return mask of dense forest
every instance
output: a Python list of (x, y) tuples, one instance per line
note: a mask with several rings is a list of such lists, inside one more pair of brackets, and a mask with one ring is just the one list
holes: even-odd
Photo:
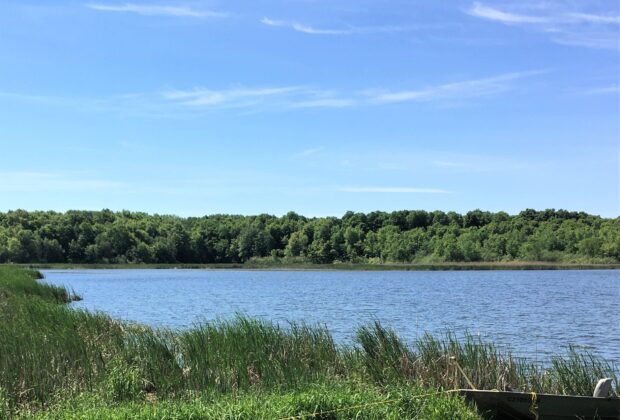
[(125, 211), (69, 211), (65, 213), (19, 210), (0, 213), (0, 262), (33, 263), (241, 263), (249, 260), (316, 263), (349, 262), (441, 262), (496, 261), (613, 262), (620, 262), (620, 218), (608, 219), (583, 213), (560, 210), (537, 211), (529, 209), (515, 215), (474, 210), (463, 215), (452, 212), (407, 211), (359, 213), (348, 212), (342, 217), (308, 218), (291, 212), (281, 217), (266, 215), (251, 216), (221, 215), (185, 218)]

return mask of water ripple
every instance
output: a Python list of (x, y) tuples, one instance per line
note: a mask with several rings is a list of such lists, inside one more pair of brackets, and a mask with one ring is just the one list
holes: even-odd
[(462, 336), (466, 331), (481, 336), (516, 354), (539, 360), (564, 352), (568, 344), (583, 346), (620, 365), (620, 326), (618, 322), (620, 295), (620, 271), (467, 271), (435, 272), (232, 271), (212, 270), (137, 270), (45, 270), (46, 281), (68, 287), (84, 297), (83, 301), (73, 303), (75, 307), (104, 311), (115, 317), (156, 326), (187, 328), (200, 321), (232, 316), (237, 312), (277, 321), (290, 320), (326, 325), (339, 343), (351, 343), (357, 327), (377, 319), (396, 330), (405, 340), (412, 341), (423, 333), (442, 334), (447, 328)]

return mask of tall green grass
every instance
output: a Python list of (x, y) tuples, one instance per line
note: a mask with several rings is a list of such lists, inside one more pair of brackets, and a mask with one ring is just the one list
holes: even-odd
[(238, 316), (232, 320), (209, 323), (204, 323), (178, 335), (179, 350), (187, 384), (194, 389), (212, 388), (225, 392), (251, 388), (272, 388), (282, 387), (289, 388), (344, 373), (338, 349), (327, 329), (295, 324), (286, 329), (270, 322)]
[(61, 390), (73, 390), (90, 389), (105, 369), (106, 352), (115, 352), (114, 344), (109, 341), (116, 339), (114, 322), (102, 315), (93, 315), (74, 311), (61, 307), (51, 307), (43, 302), (30, 301), (24, 304), (19, 298), (10, 300), (11, 311), (0, 315), (0, 386), (9, 392), (15, 402), (22, 402), (32, 400), (45, 401)]
[(616, 387), (616, 393), (620, 394), (618, 384), (617, 370), (608, 362), (586, 351), (580, 350), (573, 346), (569, 346), (566, 357), (552, 357), (552, 367), (545, 374), (544, 380), (549, 384), (545, 387), (553, 389), (555, 393), (561, 394), (584, 395), (593, 391), (599, 379), (608, 377), (613, 379)]
[[(566, 356), (557, 356), (546, 369), (500, 351), (492, 344), (470, 335), (460, 339), (449, 333), (441, 337), (425, 335), (408, 345), (395, 332), (377, 323), (359, 328), (354, 346), (336, 346), (330, 332), (323, 327), (300, 324), (281, 325), (240, 315), (232, 319), (202, 323), (187, 331), (174, 331), (118, 322), (103, 314), (74, 310), (60, 303), (69, 301), (70, 295), (66, 290), (38, 282), (36, 273), (12, 267), (0, 266), (0, 412), (28, 412), (74, 400), (84, 393), (95, 396), (101, 404), (123, 404), (134, 410), (133, 404), (155, 399), (185, 401), (189, 396), (204, 393), (225, 397), (269, 394), (296, 395), (321, 384), (362, 384), (370, 390), (413, 390), (423, 387), (428, 390), (448, 390), (473, 386), (480, 389), (508, 389), (565, 394), (591, 395), (596, 381), (602, 377), (612, 377), (618, 391), (617, 368), (593, 355), (570, 347)], [(236, 413), (239, 407), (230, 405), (224, 412)], [(172, 414), (184, 404), (171, 403)], [(355, 396), (342, 396), (342, 401), (355, 401)], [(281, 412), (299, 412), (297, 408)]]
[(89, 389), (105, 371), (105, 360), (109, 353), (115, 352), (118, 344), (123, 340), (117, 323), (105, 315), (75, 311), (58, 304), (69, 300), (69, 294), (66, 290), (35, 281), (38, 277), (34, 273), (10, 267), (0, 267), (0, 388), (4, 389), (13, 404), (35, 401), (45, 402), (60, 392), (67, 392)]

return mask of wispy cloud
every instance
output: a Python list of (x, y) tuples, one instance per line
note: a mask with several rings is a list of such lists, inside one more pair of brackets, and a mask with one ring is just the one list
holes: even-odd
[[(513, 13), (505, 11), (476, 2), (466, 11), (469, 15), (508, 24), (580, 24), (584, 23), (603, 24), (609, 24), (616, 25), (620, 24), (620, 15), (584, 13), (580, 12), (563, 12), (552, 9), (547, 9), (547, 13), (543, 15), (525, 14)], [(527, 8), (528, 3), (518, 3), (512, 6), (505, 6), (514, 8), (519, 7), (520, 9)], [(533, 10), (540, 11), (541, 7), (532, 7)]]
[(356, 102), (355, 98), (342, 97), (338, 92), (301, 86), (286, 86), (284, 87), (269, 87), (237, 88), (217, 90), (202, 88), (196, 88), (188, 90), (175, 90), (163, 92), (161, 98), (171, 104), (198, 109), (215, 108), (251, 108), (257, 110), (268, 110), (304, 108), (339, 108), (353, 106)]
[(612, 14), (605, 15), (601, 15), (586, 13), (569, 13), (564, 16), (570, 21), (579, 22), (599, 23), (606, 24), (620, 24), (620, 15), (610, 15)]
[(132, 13), (147, 16), (189, 17), (190, 18), (215, 18), (228, 16), (226, 13), (203, 9), (199, 9), (183, 6), (162, 5), (142, 4), (128, 3), (114, 4), (89, 3), (84, 6), (94, 10), (105, 12)]
[(561, 45), (581, 47), (596, 49), (616, 50), (620, 48), (620, 41), (618, 32), (611, 33), (607, 32), (572, 33), (570, 32), (556, 32), (553, 36), (552, 41)]
[(309, 26), (293, 22), (289, 22), (280, 20), (275, 20), (264, 17), (260, 22), (266, 25), (277, 27), (287, 27), (299, 32), (310, 34), (325, 35), (340, 35), (351, 34), (350, 30), (332, 29), (319, 29)]
[(369, 106), (376, 106), (393, 103), (422, 102), (453, 103), (459, 100), (498, 94), (516, 88), (519, 80), (544, 73), (544, 69), (503, 74), (485, 78), (465, 80), (414, 89), (388, 90), (384, 89), (336, 90), (326, 89), (309, 86), (278, 86), (236, 87), (225, 89), (213, 89), (202, 87), (187, 89), (170, 89), (157, 92), (124, 94), (96, 98), (35, 95), (0, 91), (0, 99), (30, 103), (43, 106), (54, 106), (75, 108), (82, 112), (97, 112), (120, 113), (131, 115), (166, 117), (183, 117), (230, 109), (235, 109), (247, 112), (281, 111), (307, 109), (338, 109)]
[(13, 172), (0, 172), (0, 192), (28, 192), (71, 191), (86, 191), (122, 188), (125, 184), (106, 180), (85, 178), (83, 174), (69, 174), (28, 171), (17, 171)]
[(477, 17), (500, 22), (505, 24), (526, 23), (546, 23), (550, 21), (547, 18), (543, 17), (523, 15), (519, 14), (505, 12), (491, 7), (485, 6), (479, 3), (474, 3), (467, 12), (471, 15)]
[(550, 162), (533, 159), (524, 160), (507, 156), (497, 155), (453, 154), (438, 153), (438, 158), (433, 158), (429, 156), (426, 160), (430, 165), (439, 168), (443, 171), (453, 171), (459, 173), (494, 173), (499, 175), (503, 173), (526, 172), (530, 173), (546, 169), (550, 166)]
[(377, 92), (369, 91), (368, 94), (373, 102), (382, 103), (389, 103), (415, 101), (430, 101), (443, 100), (453, 98), (464, 98), (496, 94), (507, 90), (513, 87), (513, 82), (523, 78), (541, 74), (546, 71), (538, 70), (536, 71), (516, 72), (485, 78), (468, 80), (428, 87), (422, 89), (385, 92)]
[(415, 90), (388, 91), (380, 89), (368, 89), (350, 92), (342, 92), (298, 86), (284, 87), (229, 89), (231, 90), (213, 90), (200, 88), (184, 91), (176, 90), (163, 93), (163, 98), (177, 104), (192, 107), (214, 107), (247, 108), (267, 107), (273, 109), (324, 108), (341, 108), (403, 102), (426, 102), (452, 100), (490, 95), (500, 93), (513, 88), (517, 80), (545, 73), (545, 70), (536, 70), (503, 74), (487, 78), (467, 80), (427, 87)]
[(316, 35), (349, 35), (375, 33), (390, 33), (410, 31), (414, 27), (406, 26), (394, 26), (390, 25), (386, 26), (371, 26), (369, 27), (349, 26), (342, 28), (317, 28), (309, 25), (291, 21), (281, 20), (276, 20), (265, 17), (260, 20), (265, 25), (275, 27), (285, 27), (302, 33)]
[(542, 8), (540, 3), (533, 3), (525, 1), (511, 4), (506, 2), (501, 8), (488, 6), (478, 2), (473, 3), (465, 12), (471, 16), (508, 25), (526, 27), (549, 35), (552, 41), (559, 44), (601, 49), (620, 49), (619, 33), (620, 17), (617, 12), (601, 13), (594, 13), (568, 9), (569, 6), (560, 7), (556, 5), (555, 7), (545, 4)]
[(189, 90), (173, 90), (164, 92), (161, 94), (163, 98), (183, 105), (192, 106), (218, 106), (243, 107), (261, 102), (270, 98), (278, 98), (287, 97), (302, 90), (303, 87), (291, 86), (289, 87), (270, 87), (248, 88), (238, 88), (223, 90), (217, 90), (202, 88), (196, 88)]
[(404, 102), (429, 102), (485, 96), (504, 92), (514, 87), (516, 80), (541, 74), (546, 71), (532, 71), (509, 73), (487, 78), (468, 80), (427, 87), (415, 90), (388, 91), (381, 89), (367, 89), (349, 92), (341, 92), (300, 86), (278, 87), (244, 88), (221, 90), (198, 88), (187, 90), (174, 90), (161, 93), (162, 99), (172, 104), (198, 109), (231, 108), (278, 109), (323, 108), (342, 108)]
[(346, 187), (339, 190), (343, 192), (358, 193), (415, 193), (438, 194), (449, 194), (452, 192), (447, 190), (442, 189), (430, 188), (406, 187)]
[(580, 94), (585, 95), (608, 95), (606, 94), (620, 95), (620, 85), (611, 85), (609, 86), (599, 87), (586, 90), (579, 92)]

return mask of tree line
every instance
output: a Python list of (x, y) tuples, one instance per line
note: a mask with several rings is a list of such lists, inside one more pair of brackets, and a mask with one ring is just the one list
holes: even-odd
[(0, 213), (0, 263), (241, 263), (251, 260), (276, 260), (286, 262), (328, 263), (337, 262), (444, 262), (509, 261), (601, 262), (620, 262), (620, 218), (610, 219), (579, 212), (552, 209), (541, 211), (527, 209), (516, 215), (475, 210), (463, 214), (439, 211), (428, 212), (422, 210), (361, 213), (348, 212), (341, 217), (308, 218), (293, 212), (280, 217), (264, 214), (255, 216), (221, 215), (182, 218), (174, 216), (125, 211), (70, 211), (64, 212), (16, 210)]

